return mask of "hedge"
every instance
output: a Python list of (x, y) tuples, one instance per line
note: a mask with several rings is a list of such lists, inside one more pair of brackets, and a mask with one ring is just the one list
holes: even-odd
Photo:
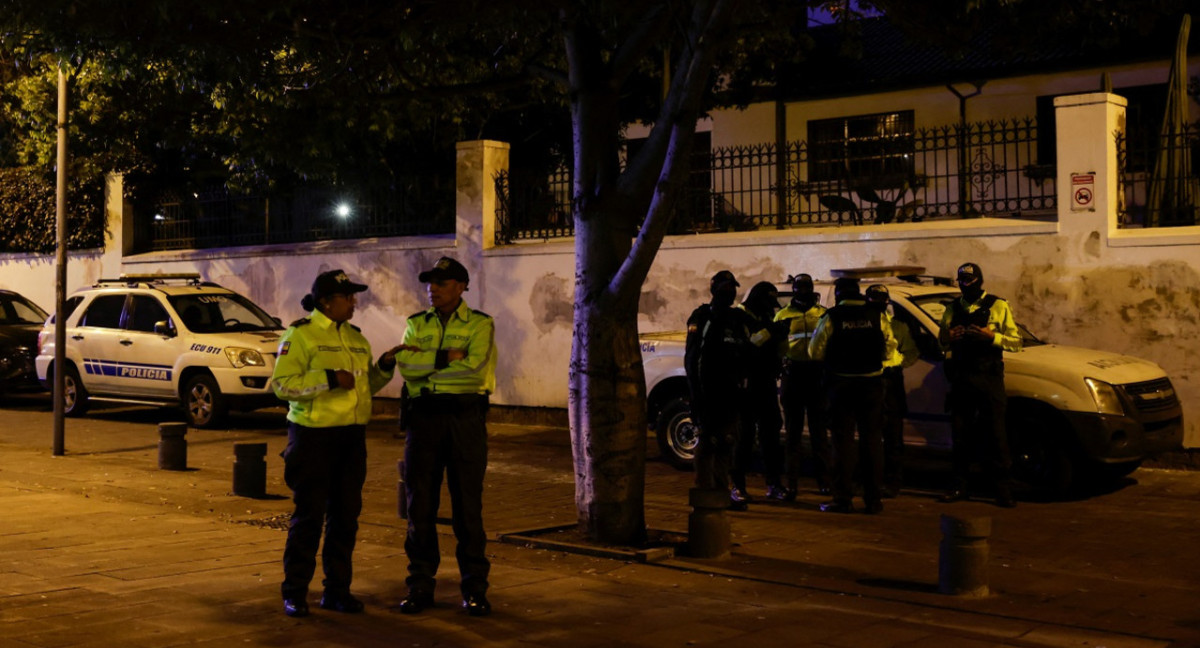
[[(54, 173), (40, 168), (24, 167), (20, 168), (0, 169), (0, 252), (25, 252), (50, 253), (56, 249), (56, 198)], [(103, 177), (75, 182), (69, 187), (67, 202), (67, 247), (74, 250), (101, 247), (104, 239), (104, 186)]]

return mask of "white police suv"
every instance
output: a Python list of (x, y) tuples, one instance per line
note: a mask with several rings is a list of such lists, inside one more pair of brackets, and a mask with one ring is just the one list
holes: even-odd
[[(165, 274), (122, 275), (117, 279), (104, 279), (72, 295), (65, 303), (66, 331), (64, 408), (68, 417), (85, 414), (90, 400), (159, 405), (181, 405), (188, 425), (204, 428), (220, 426), (229, 410), (248, 410), (280, 404), (269, 385), (283, 325), (241, 294), (204, 280), (197, 274)], [(42, 385), (52, 388), (55, 368), (54, 316), (50, 317), (39, 335), (35, 370)]]

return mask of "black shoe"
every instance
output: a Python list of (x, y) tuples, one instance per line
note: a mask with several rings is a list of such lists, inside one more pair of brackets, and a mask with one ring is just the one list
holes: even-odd
[(995, 502), (997, 506), (1004, 508), (1013, 508), (1016, 506), (1016, 502), (1011, 493), (1006, 490), (1002, 490), (997, 495)]
[(874, 500), (866, 502), (864, 510), (865, 513), (871, 515), (882, 513), (883, 509), (883, 503), (879, 500)]
[[(789, 494), (788, 489), (777, 485), (767, 486), (765, 498), (778, 501), (789, 501), (788, 498)], [(794, 494), (792, 494), (790, 499), (794, 500)]]
[(470, 616), (480, 617), (489, 615), (491, 612), (491, 605), (483, 593), (476, 594), (468, 594), (464, 596), (462, 606)]
[(900, 491), (900, 488), (896, 486), (889, 486), (891, 485), (882, 487), (880, 495), (884, 499), (893, 499), (897, 497)]
[(829, 502), (823, 503), (818, 507), (822, 512), (833, 513), (853, 513), (854, 511), (853, 505), (849, 502), (839, 501), (835, 500)]
[(426, 609), (434, 606), (434, 601), (432, 593), (418, 592), (410, 592), (400, 603), (400, 611), (404, 614), (417, 614)]
[(364, 604), (358, 599), (348, 592), (338, 593), (333, 593), (326, 591), (319, 604), (320, 608), (350, 614), (360, 613), (364, 611)]
[(953, 488), (942, 495), (939, 499), (940, 502), (945, 503), (951, 503), (966, 500), (968, 499), (968, 494), (966, 490), (961, 488)]
[(292, 617), (303, 617), (308, 616), (310, 612), (308, 604), (304, 598), (301, 597), (297, 598), (284, 598), (283, 603), (285, 615)]
[(727, 508), (732, 511), (744, 511), (748, 510), (748, 505), (743, 499), (742, 501), (731, 499), (729, 504)]
[(730, 489), (730, 495), (731, 501), (737, 502), (748, 503), (752, 500), (744, 487), (738, 487), (736, 486)]

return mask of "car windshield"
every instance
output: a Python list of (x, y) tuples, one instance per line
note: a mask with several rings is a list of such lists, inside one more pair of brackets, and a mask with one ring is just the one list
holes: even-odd
[(248, 299), (235, 293), (188, 294), (169, 297), (169, 301), (187, 329), (195, 333), (208, 333), (240, 331), (281, 330), (281, 325), (260, 308)]
[[(910, 297), (910, 301), (928, 315), (934, 322), (934, 334), (938, 334), (937, 327), (941, 320), (949, 303), (959, 297), (959, 293), (941, 293), (937, 294)], [(1022, 324), (1018, 322), (1017, 326), (1022, 339), (1023, 346), (1028, 347), (1046, 344), (1033, 334)]]
[(49, 315), (36, 305), (20, 296), (13, 294), (0, 294), (0, 325), (44, 324)]

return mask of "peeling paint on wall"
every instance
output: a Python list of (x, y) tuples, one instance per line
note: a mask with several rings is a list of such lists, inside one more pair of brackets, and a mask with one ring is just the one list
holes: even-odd
[(548, 333), (557, 326), (570, 329), (573, 324), (574, 305), (572, 292), (567, 279), (548, 273), (538, 278), (533, 285), (529, 298), (529, 302), (533, 323), (542, 334)]

